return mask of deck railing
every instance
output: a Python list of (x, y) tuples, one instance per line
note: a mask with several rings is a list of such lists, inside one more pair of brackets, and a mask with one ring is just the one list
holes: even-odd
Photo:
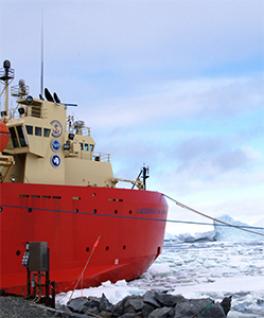
[(97, 154), (93, 154), (93, 160), (96, 161), (110, 162), (111, 157), (109, 153), (95, 153)]

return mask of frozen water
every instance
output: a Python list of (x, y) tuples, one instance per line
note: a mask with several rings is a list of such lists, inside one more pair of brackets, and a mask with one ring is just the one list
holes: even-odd
[[(232, 318), (264, 318), (264, 242), (233, 243), (221, 242), (191, 243), (174, 243), (171, 241), (166, 243), (162, 254), (158, 259), (141, 278), (128, 283), (123, 280), (114, 284), (107, 282), (96, 288), (91, 288), (75, 291), (74, 297), (85, 296), (96, 296), (100, 297), (104, 292), (111, 302), (115, 303), (128, 295), (141, 295), (147, 290), (152, 289), (167, 290), (173, 294), (181, 294), (187, 298), (210, 297), (216, 300), (220, 300), (226, 296), (233, 295), (232, 310), (228, 316)], [(66, 303), (69, 298), (71, 293), (61, 294), (57, 296), (57, 303)]]
[(75, 290), (72, 297), (72, 291), (65, 293), (58, 294), (56, 297), (56, 303), (62, 305), (67, 303), (71, 297), (74, 298), (86, 296), (101, 297), (103, 292), (110, 302), (114, 304), (127, 296), (132, 295), (142, 295), (144, 289), (142, 288), (130, 286), (128, 284), (124, 279), (113, 284), (109, 281), (103, 283), (98, 287), (93, 287), (85, 289)]
[[(139, 280), (130, 283), (130, 286), (144, 286), (145, 289), (150, 288), (165, 289), (174, 294), (181, 294), (186, 297), (209, 297), (219, 300), (226, 296), (232, 295), (233, 297), (231, 317), (264, 317), (264, 241), (262, 242), (237, 243), (217, 242), (213, 242), (189, 244), (185, 243), (168, 244), (160, 258), (154, 263), (146, 274)], [(247, 316), (242, 316), (239, 314), (247, 314)]]
[[(210, 297), (216, 300), (221, 300), (223, 297), (232, 295), (232, 309), (228, 316), (232, 318), (264, 318), (264, 238), (259, 236), (252, 241), (252, 236), (234, 229), (232, 234), (228, 228), (226, 233), (222, 230), (222, 234), (218, 238), (222, 237), (223, 241), (211, 241), (212, 234), (208, 233), (196, 235), (191, 235), (198, 240), (190, 240), (190, 235), (185, 235), (191, 243), (181, 242), (182, 238), (170, 236), (170, 239), (165, 241), (163, 253), (144, 275), (139, 279), (129, 282), (121, 281), (114, 284), (107, 282), (96, 288), (91, 288), (75, 291), (73, 297), (86, 296), (90, 295), (100, 297), (104, 292), (111, 302), (115, 303), (128, 295), (142, 295), (146, 290), (153, 289), (166, 290), (173, 294), (181, 294), (187, 298), (191, 298)], [(58, 295), (56, 299), (57, 303), (66, 303), (72, 293)]]
[[(203, 232), (199, 232), (183, 233), (176, 235), (169, 233), (166, 234), (166, 240), (172, 240), (176, 242), (188, 242), (190, 243), (195, 242), (216, 241), (239, 242), (258, 241), (262, 238), (259, 235), (248, 232), (247, 230), (251, 230), (252, 229), (247, 229), (244, 231), (234, 227), (229, 227), (223, 226), (219, 223), (213, 224), (212, 222), (212, 231)], [(249, 226), (246, 224), (241, 222), (234, 219), (228, 215), (224, 215), (219, 217), (218, 216), (218, 220), (225, 222), (231, 225), (240, 226)], [(264, 229), (253, 229), (253, 231), (257, 232), (264, 235)], [(259, 224), (254, 226), (258, 227), (262, 225), (262, 221), (260, 220)]]
[[(226, 227), (216, 226), (215, 229), (215, 239), (218, 241), (229, 241), (239, 242), (244, 241), (242, 242), (249, 241), (258, 241), (261, 236), (245, 231), (242, 231), (238, 229), (230, 227)], [(240, 226), (244, 226), (248, 224), (246, 224), (241, 222), (233, 219), (233, 218), (227, 215), (224, 215), (219, 218), (220, 220), (233, 225)], [(253, 229), (253, 231), (263, 234), (264, 234), (264, 231), (259, 229)]]

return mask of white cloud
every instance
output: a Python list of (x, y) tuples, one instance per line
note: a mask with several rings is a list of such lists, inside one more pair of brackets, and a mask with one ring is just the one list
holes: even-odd
[(130, 72), (151, 69), (173, 69), (178, 74), (199, 71), (217, 65), (222, 65), (227, 62), (240, 63), (251, 57), (259, 57), (264, 51), (263, 45), (264, 25), (262, 14), (264, 9), (262, 0), (229, 1), (192, 0), (182, 1), (75, 1), (1, 1), (1, 20), (1, 55), (16, 60), (17, 64), (24, 64), (32, 69), (32, 63), (37, 63), (39, 56), (40, 24), (41, 11), (43, 10), (45, 23), (45, 54), (49, 72), (55, 74), (73, 70), (78, 73), (91, 70), (115, 68), (121, 72), (125, 69)]
[[(264, 97), (263, 90), (264, 22), (263, 18), (264, 4), (263, 0), (225, 1), (198, 0), (160, 1), (135, 0), (119, 1), (34, 1), (0, 0), (0, 37), (1, 43), (0, 60), (10, 58), (17, 75), (26, 79), (31, 87), (31, 92), (39, 92), (40, 42), (40, 16), (43, 7), (45, 26), (45, 82), (52, 91), (56, 91), (65, 102), (76, 102), (82, 106), (73, 111), (94, 128), (99, 148), (113, 152), (116, 170), (119, 176), (135, 177), (141, 164), (147, 161), (151, 166), (151, 187), (165, 191), (217, 215), (218, 211), (241, 213), (246, 216), (247, 211), (263, 214), (261, 204), (264, 180), (263, 167), (263, 147), (259, 142), (263, 135), (263, 124), (258, 116), (263, 114)], [(197, 130), (194, 125), (206, 118), (217, 126)], [(250, 118), (242, 126), (239, 120), (243, 115)], [(230, 132), (226, 132), (225, 124), (228, 120)], [(194, 158), (190, 160), (192, 151), (196, 151)], [(197, 142), (187, 147), (190, 140)]]
[(140, 96), (128, 97), (111, 100), (101, 104), (96, 108), (92, 109), (89, 115), (95, 127), (107, 127), (108, 129), (114, 127), (127, 127), (144, 123), (150, 123), (154, 121), (162, 121), (185, 118), (198, 117), (202, 118), (203, 116), (211, 118), (233, 116), (242, 112), (251, 112), (257, 109), (263, 109), (264, 101), (263, 89), (264, 85), (264, 79), (260, 73), (251, 77), (215, 78), (201, 78), (194, 80), (171, 81), (167, 83), (161, 83), (154, 88), (152, 87), (144, 94)]

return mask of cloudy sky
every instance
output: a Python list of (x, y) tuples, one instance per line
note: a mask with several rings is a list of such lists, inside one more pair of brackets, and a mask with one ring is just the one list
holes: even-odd
[[(17, 80), (24, 77), (30, 87), (32, 96), (39, 93), (41, 11), (44, 17), (45, 86), (57, 93), (64, 102), (78, 103), (79, 109), (70, 109), (77, 119), (83, 119), (93, 129), (98, 151), (111, 153), (115, 176), (135, 178), (143, 163), (150, 166), (151, 177), (148, 188), (168, 194), (180, 201), (215, 216), (227, 214), (252, 224), (264, 219), (264, 18), (264, 0), (132, 0), (38, 1), (0, 0), (0, 60), (9, 58), (16, 71)], [(169, 218), (193, 220), (193, 214), (171, 207)], [(175, 226), (167, 228), (174, 232)]]

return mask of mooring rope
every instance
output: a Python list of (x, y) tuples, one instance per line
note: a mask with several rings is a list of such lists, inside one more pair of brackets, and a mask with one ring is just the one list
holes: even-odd
[[(164, 220), (164, 222), (171, 223), (183, 224), (194, 225), (208, 226), (225, 227), (233, 227), (235, 226), (230, 223), (229, 225), (225, 224), (215, 224), (207, 222), (190, 221), (186, 221), (170, 219)], [(264, 227), (260, 227), (245, 225), (236, 225), (236, 228), (241, 228), (257, 230), (263, 230), (264, 232)], [(163, 220), (164, 219), (157, 219), (159, 220)]]
[[(254, 234), (259, 235), (264, 237), (264, 233), (262, 233), (249, 229), (248, 228), (248, 227), (244, 227), (232, 224), (221, 220), (213, 217), (205, 213), (192, 208), (184, 204), (169, 196), (165, 194), (161, 194), (165, 197), (173, 202), (178, 206), (182, 208), (190, 211), (213, 221), (221, 224), (225, 226), (232, 227), (238, 229), (242, 231), (248, 232)], [(253, 228), (254, 227), (249, 227), (251, 228)], [(216, 223), (215, 225), (217, 225)]]
[(69, 299), (69, 301), (71, 300), (73, 295), (79, 284), (83, 279), (85, 271), (86, 271), (87, 267), (90, 262), (93, 255), (98, 245), (101, 238), (101, 236), (99, 235), (96, 240), (94, 244), (90, 254), (84, 267), (78, 279), (77, 280), (75, 285), (72, 291), (71, 295)]

